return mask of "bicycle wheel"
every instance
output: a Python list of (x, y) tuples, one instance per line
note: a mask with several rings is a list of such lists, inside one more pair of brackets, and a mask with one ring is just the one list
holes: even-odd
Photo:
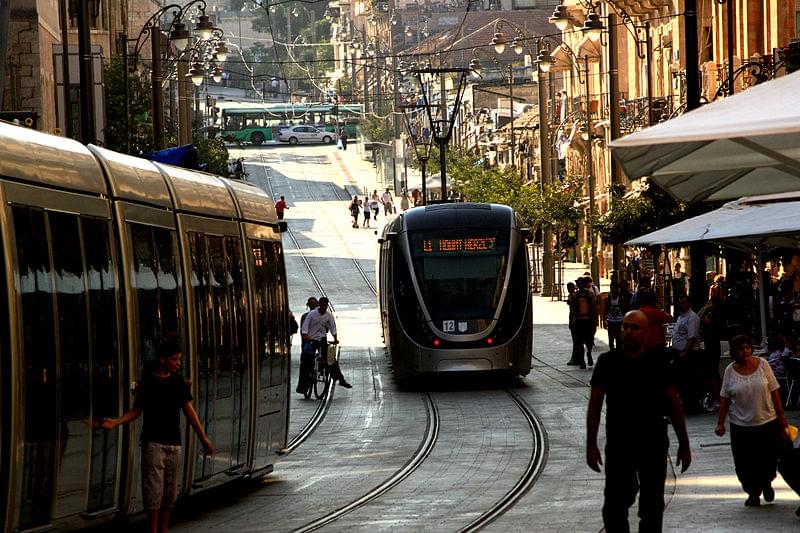
[(316, 373), (314, 384), (313, 384), (315, 396), (317, 399), (321, 399), (325, 394), (328, 384), (328, 371), (327, 367), (321, 358), (316, 359)]

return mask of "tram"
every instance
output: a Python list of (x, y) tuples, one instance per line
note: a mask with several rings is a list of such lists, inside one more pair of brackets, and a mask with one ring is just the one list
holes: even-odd
[(532, 305), (526, 241), (531, 232), (510, 207), (493, 204), (463, 203), (443, 203), (410, 209), (385, 226), (379, 240), (378, 295), (384, 340), (389, 351), (395, 376), (401, 382), (419, 374), (467, 371), (497, 372), (513, 376), (527, 375), (530, 371), (532, 355)]
[(289, 316), (280, 226), (270, 198), (256, 187), (206, 174), (160, 164), (0, 122), (0, 432), (0, 531), (76, 529), (142, 511), (138, 441), (141, 421), (108, 431), (98, 427), (103, 418), (118, 416), (132, 406), (136, 385), (149, 363), (156, 360), (156, 347), (163, 339), (178, 339), (183, 345), (183, 376), (190, 381), (196, 411), (217, 449), (215, 457), (205, 457), (194, 433), (183, 422), (184, 454), (178, 490), (182, 496), (237, 478), (268, 473), (287, 440), (289, 388)]

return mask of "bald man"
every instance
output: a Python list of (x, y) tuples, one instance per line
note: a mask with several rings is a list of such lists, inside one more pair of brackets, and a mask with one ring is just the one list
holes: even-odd
[(669, 446), (665, 416), (670, 418), (678, 438), (677, 464), (682, 466), (682, 473), (687, 470), (691, 462), (690, 446), (681, 404), (669, 369), (662, 354), (648, 350), (645, 342), (648, 320), (645, 314), (638, 310), (628, 312), (624, 317), (622, 325), (622, 347), (600, 355), (591, 380), (591, 394), (588, 406), (586, 460), (589, 467), (598, 472), (603, 464), (597, 442), (603, 400), (607, 402), (605, 464), (606, 480), (602, 513), (606, 532), (629, 532), (628, 513), (639, 491), (639, 532), (661, 532), (662, 526), (667, 456)]

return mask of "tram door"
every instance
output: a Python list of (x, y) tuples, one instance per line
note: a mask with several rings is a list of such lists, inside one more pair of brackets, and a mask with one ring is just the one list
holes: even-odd
[(254, 469), (261, 469), (271, 464), (271, 454), (285, 444), (286, 419), (288, 412), (286, 403), (288, 364), (285, 360), (285, 340), (281, 348), (281, 339), (287, 336), (281, 334), (279, 310), (285, 299), (283, 292), (280, 265), (280, 244), (266, 241), (251, 240), (250, 245), (254, 267), (254, 303), (256, 351), (258, 371), (258, 399)]
[(119, 367), (120, 355), (118, 313), (119, 295), (116, 269), (111, 251), (109, 220), (16, 205), (12, 209), (16, 244), (17, 280), (21, 305), (21, 368), (23, 458), (19, 501), (19, 528), (24, 529), (48, 524), (51, 520), (77, 514), (98, 512), (116, 506), (119, 430), (105, 431), (96, 423), (103, 418), (117, 416), (119, 403)]
[(194, 472), (195, 480), (206, 479), (217, 473), (243, 466), (246, 460), (250, 394), (247, 354), (247, 332), (246, 297), (240, 238), (189, 232), (188, 237), (191, 265), (192, 309), (196, 316), (197, 362), (197, 396), (195, 404), (201, 422), (216, 448), (215, 457), (198, 457)]

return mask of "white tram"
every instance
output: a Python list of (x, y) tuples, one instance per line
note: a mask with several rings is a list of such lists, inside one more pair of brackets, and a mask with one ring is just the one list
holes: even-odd
[(239, 477), (268, 473), (287, 439), (290, 347), (285, 273), (279, 225), (270, 197), (255, 187), (206, 174), (159, 164), (0, 122), (0, 372), (0, 531), (82, 527), (141, 511), (138, 435), (141, 421), (109, 431), (97, 428), (99, 419), (118, 416), (132, 405), (134, 388), (160, 340), (177, 335), (184, 347), (184, 376), (191, 381), (195, 407), (218, 453), (204, 458), (193, 431), (186, 431), (180, 489), (182, 496)]

